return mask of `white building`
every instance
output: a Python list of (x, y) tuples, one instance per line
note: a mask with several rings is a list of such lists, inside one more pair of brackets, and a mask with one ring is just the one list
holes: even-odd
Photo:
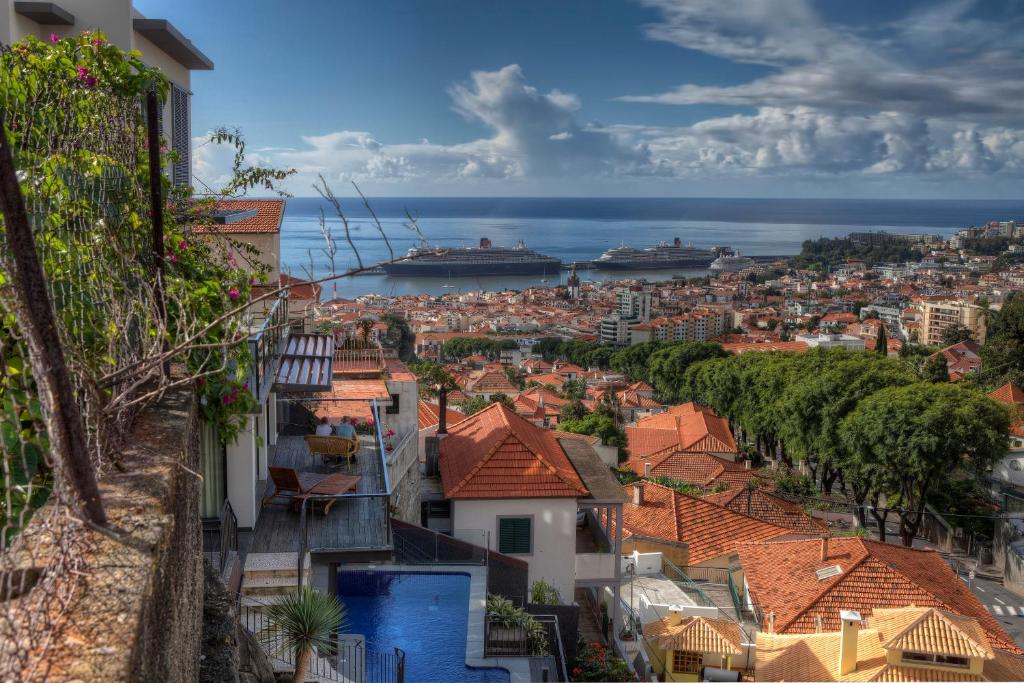
[(813, 348), (845, 348), (854, 351), (863, 351), (865, 348), (865, 343), (863, 338), (855, 336), (843, 334), (823, 334), (800, 334), (795, 336), (794, 341), (802, 342)]

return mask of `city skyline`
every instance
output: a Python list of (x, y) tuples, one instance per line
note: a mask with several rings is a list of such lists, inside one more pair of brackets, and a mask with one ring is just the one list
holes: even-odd
[(1024, 164), (1024, 133), (1019, 124), (1024, 78), (1019, 62), (1024, 14), (1014, 2), (868, 3), (852, 7), (797, 1), (776, 4), (658, 0), (587, 3), (449, 3), (434, 5), (395, 2), (310, 5), (303, 11), (266, 2), (212, 6), (147, 0), (138, 9), (153, 16), (174, 12), (175, 22), (216, 62), (216, 73), (194, 77), (195, 176), (213, 185), (229, 168), (229, 153), (201, 144), (205, 133), (218, 125), (238, 126), (247, 137), (253, 160), (300, 171), (286, 185), (294, 195), (312, 195), (312, 180), (321, 172), (341, 190), (355, 179), (367, 194), (382, 196), (708, 196), (1013, 198)]

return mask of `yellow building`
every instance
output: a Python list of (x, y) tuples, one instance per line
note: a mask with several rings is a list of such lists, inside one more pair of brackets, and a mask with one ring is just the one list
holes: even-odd
[(951, 301), (922, 301), (917, 304), (921, 317), (920, 343), (937, 347), (943, 345), (943, 334), (946, 329), (960, 326), (965, 327), (973, 332), (973, 339), (980, 344), (984, 344), (986, 335), (986, 320), (985, 311), (982, 307), (965, 302)]
[(840, 631), (802, 634), (759, 633), (757, 637), (755, 681), (1007, 681), (1024, 679), (1024, 655), (992, 646), (983, 626), (975, 619), (935, 608), (908, 607), (887, 609), (876, 608), (864, 623), (857, 611), (841, 611)]
[(739, 627), (735, 621), (686, 615), (673, 610), (660, 620), (647, 624), (644, 628), (645, 645), (660, 681), (702, 681), (701, 675), (705, 667), (727, 669), (732, 668), (732, 657), (743, 654), (743, 649)]

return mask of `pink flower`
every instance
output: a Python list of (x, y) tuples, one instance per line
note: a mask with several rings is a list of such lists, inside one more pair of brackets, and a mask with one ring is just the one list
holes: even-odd
[(236, 300), (239, 298), (240, 294), (239, 290), (235, 287), (231, 287), (228, 291), (228, 295), (231, 300)]
[(87, 68), (83, 66), (79, 65), (77, 68), (78, 80), (82, 81), (88, 76), (89, 72)]
[(59, 42), (60, 39), (58, 35), (52, 32), (51, 31), (50, 38), (51, 42), (55, 44)]
[(179, 250), (183, 251), (187, 249), (188, 248), (188, 244), (186, 240), (181, 240), (178, 245)]
[(101, 37), (96, 37), (91, 41), (93, 46), (98, 47), (104, 44), (105, 43), (104, 39), (100, 38)]
[(172, 263), (177, 263), (177, 257), (174, 253), (170, 253), (168, 256), (168, 260)]

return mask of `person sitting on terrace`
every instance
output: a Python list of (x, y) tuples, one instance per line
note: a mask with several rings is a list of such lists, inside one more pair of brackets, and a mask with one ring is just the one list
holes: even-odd
[(319, 422), (316, 427), (315, 434), (318, 436), (330, 436), (332, 433), (332, 427), (329, 422), (327, 417), (324, 416), (319, 419)]
[(335, 426), (335, 435), (355, 440), (356, 436), (356, 432), (354, 427), (347, 416), (342, 418), (338, 425)]

